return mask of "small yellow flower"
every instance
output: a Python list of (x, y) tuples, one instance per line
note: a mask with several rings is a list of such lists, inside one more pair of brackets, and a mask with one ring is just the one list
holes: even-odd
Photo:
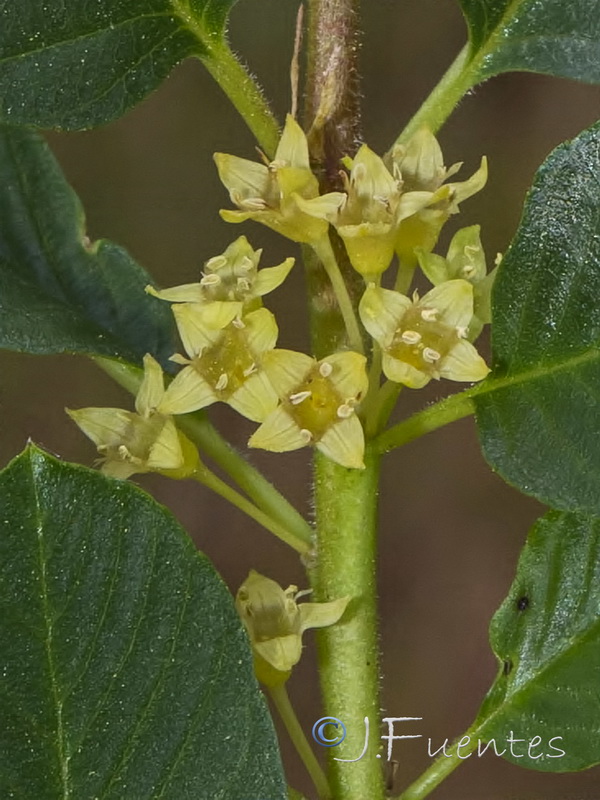
[(413, 388), (422, 388), (432, 379), (445, 378), (456, 381), (479, 381), (487, 376), (489, 369), (473, 345), (466, 339), (468, 327), (473, 316), (473, 287), (466, 280), (451, 280), (436, 287), (419, 300), (417, 295), (412, 301), (405, 295), (372, 285), (368, 287), (359, 305), (359, 313), (366, 329), (382, 348), (382, 367), (387, 379)]
[(197, 449), (176, 427), (171, 417), (157, 412), (164, 395), (163, 374), (159, 364), (149, 354), (144, 357), (144, 378), (136, 398), (136, 413), (116, 408), (88, 408), (66, 411), (86, 435), (95, 443), (102, 458), (102, 473), (125, 480), (135, 473), (156, 472), (178, 479), (190, 477), (199, 467), (199, 458)]
[(281, 285), (289, 273), (294, 263), (294, 258), (289, 258), (277, 266), (258, 270), (262, 250), (254, 250), (243, 235), (233, 242), (223, 253), (208, 260), (205, 264), (200, 282), (178, 286), (160, 292), (149, 286), (145, 288), (147, 292), (161, 299), (174, 303), (197, 303), (204, 304), (217, 301), (243, 303), (245, 313), (261, 306), (261, 298)]
[(242, 415), (254, 421), (261, 422), (277, 407), (278, 398), (262, 366), (264, 354), (275, 347), (278, 331), (273, 313), (262, 307), (240, 318), (241, 303), (215, 301), (204, 305), (193, 303), (176, 304), (173, 309), (177, 325), (187, 356), (175, 355), (172, 360), (184, 366), (167, 389), (159, 407), (160, 412), (167, 414), (183, 414), (203, 408), (218, 401), (227, 403)]
[(299, 208), (298, 200), (318, 197), (319, 191), (318, 182), (310, 168), (308, 147), (305, 134), (295, 120), (289, 114), (273, 162), (262, 164), (227, 154), (216, 153), (214, 157), (221, 181), (229, 191), (231, 200), (240, 210), (221, 210), (223, 220), (236, 223), (251, 219), (262, 223), (294, 241), (308, 243), (320, 239), (327, 233), (328, 222), (308, 215)]
[(403, 193), (401, 180), (389, 172), (382, 159), (366, 145), (361, 145), (354, 159), (347, 158), (343, 160), (350, 170), (350, 176), (343, 175), (346, 193), (334, 192), (315, 199), (301, 202), (301, 207), (308, 213), (328, 219), (332, 223), (343, 240), (350, 260), (354, 268), (367, 278), (379, 275), (387, 269), (393, 257), (398, 226), (402, 220), (414, 214), (430, 202), (434, 194), (426, 191)]
[(364, 435), (362, 426), (354, 411), (368, 389), (368, 379), (365, 368), (366, 360), (363, 355), (350, 351), (336, 353), (318, 362), (306, 354), (281, 349), (268, 352), (263, 359), (265, 372), (282, 402), (264, 421), (249, 441), (249, 446), (277, 452), (289, 451), (311, 444), (335, 462), (350, 468), (364, 468)]
[(461, 229), (452, 238), (446, 257), (431, 253), (421, 249), (416, 250), (421, 269), (434, 286), (450, 280), (464, 279), (473, 285), (474, 315), (469, 327), (468, 338), (471, 342), (477, 338), (484, 325), (491, 323), (491, 290), (496, 273), (495, 269), (487, 273), (485, 256), (480, 237), (480, 226), (475, 225)]
[(271, 688), (287, 682), (293, 667), (300, 659), (302, 648), (302, 635), (306, 629), (325, 627), (337, 623), (345, 611), (350, 598), (346, 597), (329, 602), (296, 604), (298, 599), (309, 592), (299, 592), (296, 586), (291, 585), (285, 590), (276, 582), (252, 570), (238, 591), (236, 598), (236, 607), (248, 633), (253, 650), (255, 673), (260, 682)]
[(458, 213), (460, 203), (481, 190), (487, 181), (487, 160), (483, 157), (479, 169), (465, 182), (444, 183), (456, 173), (463, 164), (457, 163), (448, 168), (444, 167), (442, 151), (434, 135), (426, 128), (421, 128), (409, 141), (406, 146), (398, 145), (394, 148), (392, 155), (393, 168), (401, 175), (405, 191), (427, 191), (433, 193), (432, 201), (424, 208), (402, 222), (399, 227), (395, 247), (399, 258), (405, 262), (412, 263), (415, 259), (414, 248), (419, 247), (427, 251), (432, 250), (443, 226), (451, 214)]

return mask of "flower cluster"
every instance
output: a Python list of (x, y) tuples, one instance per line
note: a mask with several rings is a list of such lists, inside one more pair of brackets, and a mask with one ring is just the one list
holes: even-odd
[[(366, 288), (358, 309), (361, 321), (381, 352), (383, 373), (391, 381), (419, 389), (435, 378), (478, 382), (489, 370), (472, 343), (490, 317), (490, 293), (494, 272), (488, 274), (477, 225), (456, 232), (445, 258), (432, 252), (445, 221), (459, 210), (460, 203), (481, 189), (487, 180), (486, 160), (466, 182), (447, 181), (461, 168), (459, 163), (446, 169), (436, 137), (423, 128), (404, 146), (395, 146), (387, 162), (363, 144), (353, 158), (344, 158), (343, 191), (320, 194), (317, 179), (311, 170), (306, 136), (292, 117), (288, 117), (274, 160), (257, 163), (222, 153), (214, 155), (219, 173), (237, 210), (220, 211), (227, 222), (258, 221), (296, 242), (308, 243), (322, 254), (332, 224), (343, 241), (351, 264), (365, 278)], [(263, 297), (283, 283), (295, 262), (291, 257), (275, 267), (259, 268), (260, 255), (242, 235), (221, 254), (206, 261), (200, 281), (163, 290), (147, 287), (149, 293), (171, 305), (184, 351), (170, 358), (182, 368), (165, 389), (162, 369), (150, 355), (144, 359), (145, 376), (136, 401), (136, 412), (94, 408), (68, 412), (98, 447), (105, 472), (120, 478), (152, 470), (183, 478), (198, 470), (198, 453), (177, 428), (173, 418), (222, 401), (258, 425), (248, 445), (280, 453), (311, 445), (345, 468), (363, 468), (365, 440), (357, 411), (369, 388), (365, 355), (346, 349), (317, 360), (306, 354), (277, 348), (278, 328), (274, 315), (263, 306)], [(400, 264), (397, 286), (403, 288), (402, 267), (411, 275), (417, 263), (434, 287), (422, 297), (380, 287), (380, 279), (396, 255)], [(346, 298), (345, 312), (353, 319), (352, 303)], [(345, 289), (340, 277), (335, 292)]]

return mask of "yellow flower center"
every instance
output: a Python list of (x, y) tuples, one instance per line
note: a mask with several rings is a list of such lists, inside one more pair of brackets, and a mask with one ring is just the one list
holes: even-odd
[(339, 422), (338, 408), (346, 402), (335, 389), (328, 377), (323, 376), (316, 366), (302, 384), (295, 389), (286, 402), (286, 409), (290, 415), (301, 429), (309, 431), (312, 435), (315, 441), (319, 440), (333, 424)]
[(439, 362), (443, 360), (458, 342), (459, 338), (456, 329), (437, 320), (437, 314), (436, 309), (416, 306), (406, 313), (402, 319), (401, 325), (397, 330), (387, 351), (392, 357), (428, 374), (435, 375), (438, 371)]
[(243, 385), (246, 380), (256, 371), (255, 357), (247, 345), (244, 328), (238, 328), (231, 326), (223, 332), (218, 342), (203, 351), (201, 355), (194, 360), (193, 366), (210, 385), (222, 400), (226, 400)]

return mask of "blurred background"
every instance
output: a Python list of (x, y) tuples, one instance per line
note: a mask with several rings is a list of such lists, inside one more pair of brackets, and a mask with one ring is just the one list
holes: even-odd
[[(423, 717), (403, 733), (423, 733), (424, 739), (396, 742), (395, 756), (399, 762), (397, 792), (429, 765), (426, 737), (437, 746), (468, 728), (497, 669), (486, 638), (489, 619), (507, 592), (527, 530), (544, 509), (494, 476), (480, 455), (472, 420), (464, 420), (387, 456), (381, 498), (380, 586), (382, 627), (384, 715)], [(262, 266), (272, 266), (294, 251), (292, 246), (258, 225), (229, 226), (216, 213), (229, 202), (210, 157), (217, 150), (254, 158), (254, 142), (241, 121), (198, 61), (181, 64), (161, 89), (117, 123), (92, 132), (48, 135), (49, 142), (87, 210), (89, 235), (122, 243), (163, 287), (197, 280), (202, 263), (244, 232), (255, 247), (265, 247)], [(464, 160), (464, 177), (474, 172), (483, 153), (490, 159), (490, 178), (486, 190), (463, 204), (461, 216), (448, 223), (449, 233), (464, 225), (480, 223), (489, 263), (507, 247), (518, 223), (525, 193), (539, 164), (555, 146), (600, 118), (600, 88), (541, 76), (517, 74), (497, 77), (465, 98), (439, 136), (447, 165)], [(363, 10), (364, 138), (375, 151), (384, 152), (433, 87), (465, 41), (466, 30), (456, 0), (371, 0)], [(96, 457), (93, 447), (64, 415), (64, 406), (130, 405), (131, 399), (82, 357), (37, 358), (0, 352), (0, 467), (20, 451), (29, 437), (60, 457), (90, 465)], [(174, 512), (234, 592), (252, 567), (284, 584), (306, 585), (302, 569), (294, 554), (221, 500), (194, 484), (150, 477), (138, 481)], [(464, 763), (432, 796), (440, 800), (599, 800), (600, 768), (569, 776), (524, 771), (492, 755)], [(297, 2), (265, 0), (233, 9), (229, 38), (256, 74), (280, 117), (290, 108), (289, 75)], [(280, 456), (252, 451), (251, 457), (304, 513), (310, 514), (310, 471), (305, 452)], [(298, 267), (284, 286), (268, 297), (268, 306), (281, 317), (280, 347), (306, 348), (307, 330), (302, 272)], [(303, 658), (288, 687), (307, 733), (321, 713), (311, 634)], [(242, 449), (253, 426), (224, 407), (210, 411), (220, 430)], [(398, 412), (403, 416), (454, 387), (437, 385), (420, 392), (404, 391)], [(291, 784), (312, 796), (309, 781), (283, 734), (282, 749)]]

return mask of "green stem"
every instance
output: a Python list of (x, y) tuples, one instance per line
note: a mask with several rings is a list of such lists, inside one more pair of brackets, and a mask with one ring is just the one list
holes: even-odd
[(363, 353), (363, 344), (361, 332), (348, 289), (340, 270), (329, 238), (327, 236), (311, 245), (321, 262), (330, 280), (343, 318), (351, 348), (357, 352)]
[(435, 88), (399, 136), (385, 158), (389, 160), (393, 146), (406, 143), (420, 127), (426, 126), (434, 133), (440, 128), (452, 112), (460, 100), (472, 86), (472, 72), (470, 68), (470, 45), (466, 44)]
[[(340, 719), (346, 727), (346, 738), (330, 755), (330, 780), (336, 800), (383, 800), (384, 794), (381, 760), (377, 758), (379, 746), (379, 667), (376, 580), (377, 505), (379, 470), (379, 457), (367, 448), (364, 470), (345, 469), (317, 453), (315, 461), (315, 503), (318, 537), (317, 544), (318, 562), (310, 574), (316, 601), (326, 601), (349, 595), (351, 600), (343, 619), (335, 625), (319, 631), (317, 636), (321, 682), (326, 715)], [(334, 758), (355, 759), (363, 752), (365, 737), (365, 716), (370, 720), (370, 740), (363, 758), (352, 763), (345, 763)]]
[(212, 45), (206, 55), (201, 55), (200, 59), (239, 113), (268, 157), (273, 157), (280, 137), (279, 126), (265, 99), (259, 86), (231, 50), (224, 40), (217, 45)]
[(306, 768), (317, 790), (320, 800), (330, 800), (331, 792), (328, 781), (310, 745), (298, 720), (288, 695), (285, 684), (268, 688), (269, 693), (280, 715), (295, 748)]
[(477, 391), (478, 386), (473, 389), (453, 395), (413, 415), (387, 430), (374, 440), (374, 447), (378, 453), (384, 453), (403, 445), (452, 422), (475, 413), (475, 407), (472, 397)]
[(391, 381), (386, 381), (379, 389), (371, 407), (366, 422), (366, 434), (368, 438), (372, 438), (376, 436), (386, 424), (393, 410), (399, 395), (402, 389), (402, 385)]
[(209, 488), (229, 502), (294, 549), (303, 556), (309, 555), (310, 544), (299, 539), (254, 505), (207, 468), (202, 466), (193, 476), (198, 482)]
[[(200, 449), (202, 453), (214, 461), (251, 499), (259, 508), (296, 538), (310, 545), (313, 538), (313, 530), (302, 516), (261, 473), (244, 459), (218, 432), (202, 411), (192, 415), (186, 415), (179, 418), (176, 423)], [(143, 374), (142, 370), (129, 364), (105, 358), (93, 358), (94, 362), (119, 384), (133, 394), (137, 393)]]
[[(427, 770), (400, 795), (394, 800), (423, 800), (459, 766), (478, 746), (477, 730), (470, 728), (465, 735), (452, 744), (448, 756), (444, 754), (438, 757)], [(459, 748), (453, 748), (467, 736), (470, 741), (460, 748), (461, 757), (458, 756)]]

